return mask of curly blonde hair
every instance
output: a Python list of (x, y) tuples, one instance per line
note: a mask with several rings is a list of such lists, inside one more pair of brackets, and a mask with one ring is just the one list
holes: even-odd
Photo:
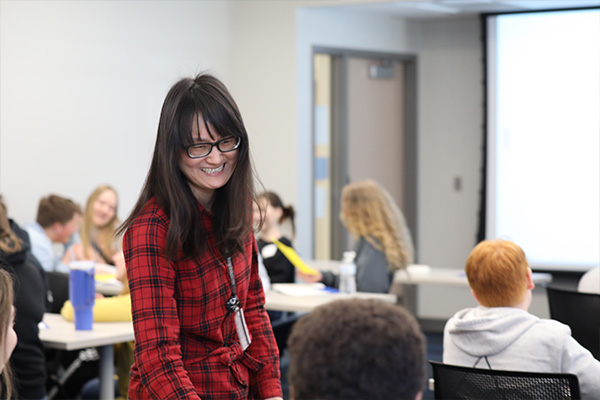
[(342, 203), (340, 217), (343, 223), (351, 234), (358, 237), (362, 237), (377, 249), (383, 251), (388, 262), (390, 270), (393, 271), (404, 268), (413, 262), (413, 249), (412, 240), (403, 215), (389, 194), (382, 187), (372, 180), (366, 180), (346, 185), (342, 191)]

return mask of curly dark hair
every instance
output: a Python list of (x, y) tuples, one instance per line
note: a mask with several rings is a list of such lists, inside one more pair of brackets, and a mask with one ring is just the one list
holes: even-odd
[(291, 392), (295, 400), (313, 399), (330, 400), (342, 400), (413, 399), (423, 390), (425, 375), (425, 338), (415, 318), (401, 306), (372, 299), (350, 299), (337, 301), (321, 306), (299, 319), (294, 326), (288, 341), (290, 361), (288, 378)]

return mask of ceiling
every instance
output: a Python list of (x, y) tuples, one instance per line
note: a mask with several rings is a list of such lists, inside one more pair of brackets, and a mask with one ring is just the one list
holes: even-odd
[(541, 10), (600, 6), (600, 0), (399, 0), (388, 2), (377, 2), (348, 5), (344, 6), (359, 11), (392, 15), (407, 19), (430, 19), (460, 17), (485, 13), (496, 13), (520, 11)]

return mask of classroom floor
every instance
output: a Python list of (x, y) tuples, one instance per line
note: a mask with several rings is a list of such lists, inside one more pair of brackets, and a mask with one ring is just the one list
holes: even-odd
[[(442, 348), (443, 342), (443, 334), (438, 332), (425, 332), (427, 343), (427, 360), (442, 361), (442, 356), (443, 352)], [(283, 392), (283, 398), (287, 400), (289, 397), (289, 389), (287, 379), (287, 370), (289, 363), (289, 356), (286, 351), (280, 361), (281, 368), (281, 380)], [(434, 393), (425, 387), (423, 395), (423, 400), (434, 400)], [(432, 373), (431, 366), (427, 363), (426, 387), (429, 378), (432, 377)]]

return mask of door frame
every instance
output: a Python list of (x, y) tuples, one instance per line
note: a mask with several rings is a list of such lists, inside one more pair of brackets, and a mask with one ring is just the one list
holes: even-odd
[[(417, 119), (417, 56), (413, 54), (405, 54), (378, 52), (315, 46), (312, 52), (311, 61), (316, 54), (326, 54), (332, 56), (332, 107), (331, 111), (332, 147), (332, 158), (337, 161), (331, 165), (332, 197), (331, 228), (331, 255), (341, 254), (345, 250), (347, 231), (338, 219), (341, 196), (341, 191), (347, 180), (348, 150), (347, 132), (348, 116), (348, 83), (347, 62), (348, 58), (384, 59), (402, 63), (404, 68), (404, 98), (403, 111), (404, 147), (402, 156), (403, 164), (403, 212), (410, 231), (415, 249), (415, 263), (418, 259), (418, 195), (418, 142)], [(311, 145), (313, 150), (315, 145), (315, 94), (313, 85), (311, 117), (312, 121), (311, 134)], [(311, 180), (312, 202), (311, 229), (313, 238), (315, 237), (314, 212), (315, 208), (314, 185), (314, 175)], [(311, 166), (315, 161), (315, 155), (312, 151)], [(313, 83), (314, 81), (314, 64), (311, 70)], [(311, 245), (314, 254), (315, 243), (313, 239)]]

